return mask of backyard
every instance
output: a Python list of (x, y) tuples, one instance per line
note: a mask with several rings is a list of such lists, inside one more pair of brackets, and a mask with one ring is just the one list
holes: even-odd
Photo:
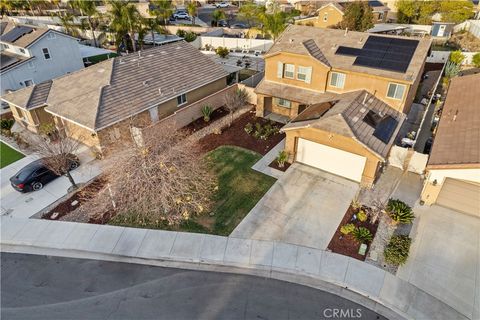
[(4, 143), (0, 141), (0, 168), (2, 168), (24, 157), (25, 156), (21, 153), (15, 150)]

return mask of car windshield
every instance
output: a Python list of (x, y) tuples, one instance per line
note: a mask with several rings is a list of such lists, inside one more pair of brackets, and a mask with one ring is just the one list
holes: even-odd
[(33, 172), (38, 168), (32, 168), (34, 169), (27, 168), (29, 169), (22, 170), (17, 173), (16, 178), (19, 180), (24, 180), (28, 178), (31, 174)]

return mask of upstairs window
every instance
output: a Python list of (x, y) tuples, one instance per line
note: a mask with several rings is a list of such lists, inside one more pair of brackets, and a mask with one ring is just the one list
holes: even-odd
[(342, 73), (332, 72), (330, 80), (330, 86), (338, 88), (344, 88), (345, 80), (346, 75)]
[(285, 64), (284, 71), (284, 77), (287, 78), (294, 79), (295, 75), (295, 66), (292, 64)]
[(42, 48), (42, 50), (45, 60), (47, 60), (51, 59), (51, 56), (48, 48)]
[(323, 19), (323, 20), (325, 23), (328, 19), (328, 13), (325, 13)]
[(389, 98), (398, 100), (402, 100), (405, 90), (406, 86), (404, 85), (394, 83), (390, 83), (388, 87), (387, 96)]
[(186, 103), (187, 101), (186, 94), (183, 94), (177, 97), (177, 106), (180, 106)]
[(313, 68), (309, 67), (298, 66), (297, 71), (297, 80), (299, 80), (303, 81), (307, 83), (310, 83), (311, 79), (311, 75), (312, 69)]

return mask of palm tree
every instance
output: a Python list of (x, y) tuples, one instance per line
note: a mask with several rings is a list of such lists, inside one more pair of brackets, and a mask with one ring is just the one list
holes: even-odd
[(133, 51), (135, 52), (136, 50), (135, 33), (141, 29), (141, 17), (135, 5), (131, 3), (118, 1), (114, 0), (110, 0), (109, 3), (111, 7), (109, 11), (110, 23), (110, 28), (116, 33), (117, 43), (119, 43), (118, 39), (119, 40), (124, 38), (125, 34), (127, 34), (131, 41)]
[(146, 18), (144, 19), (143, 20), (143, 24), (145, 27), (145, 29), (150, 31), (153, 43), (153, 46), (155, 46), (155, 32), (161, 33), (165, 35), (166, 31), (161, 25), (158, 18)]
[(212, 25), (213, 23), (215, 27), (216, 26), (218, 25), (218, 21), (226, 18), (224, 11), (216, 9), (212, 14)]
[(155, 0), (150, 2), (154, 8), (154, 9), (151, 10), (151, 14), (162, 20), (163, 20), (165, 26), (167, 25), (167, 21), (169, 18), (173, 13), (173, 6), (171, 0)]
[(87, 16), (87, 22), (91, 32), (95, 48), (96, 46), (97, 48), (97, 40), (95, 34), (95, 19), (99, 17), (99, 13), (97, 9), (96, 5), (94, 1), (74, 0), (70, 4), (75, 8), (79, 10), (82, 16), (85, 15)]
[(271, 14), (267, 14), (267, 13), (262, 15), (263, 29), (271, 35), (274, 41), (276, 40), (281, 33), (285, 30), (286, 26), (286, 20), (284, 14), (281, 12), (276, 12)]
[(187, 9), (188, 13), (192, 18), (192, 25), (196, 24), (195, 23), (195, 19), (197, 14), (197, 7), (195, 1), (192, 1), (187, 4)]
[(57, 16), (58, 17), (63, 28), (66, 33), (72, 36), (77, 37), (79, 36), (79, 32), (77, 27), (74, 23), (74, 15), (68, 12), (64, 14), (59, 13)]

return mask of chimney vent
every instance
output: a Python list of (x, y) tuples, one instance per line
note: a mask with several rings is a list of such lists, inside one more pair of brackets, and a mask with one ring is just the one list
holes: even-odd
[(364, 106), (366, 102), (368, 97), (368, 93), (365, 93), (365, 95), (362, 103)]
[(457, 109), (453, 117), (453, 121), (456, 121), (457, 116), (459, 111), (457, 110), (459, 109)]
[(345, 30), (344, 36), (347, 36), (348, 32), (348, 26)]

